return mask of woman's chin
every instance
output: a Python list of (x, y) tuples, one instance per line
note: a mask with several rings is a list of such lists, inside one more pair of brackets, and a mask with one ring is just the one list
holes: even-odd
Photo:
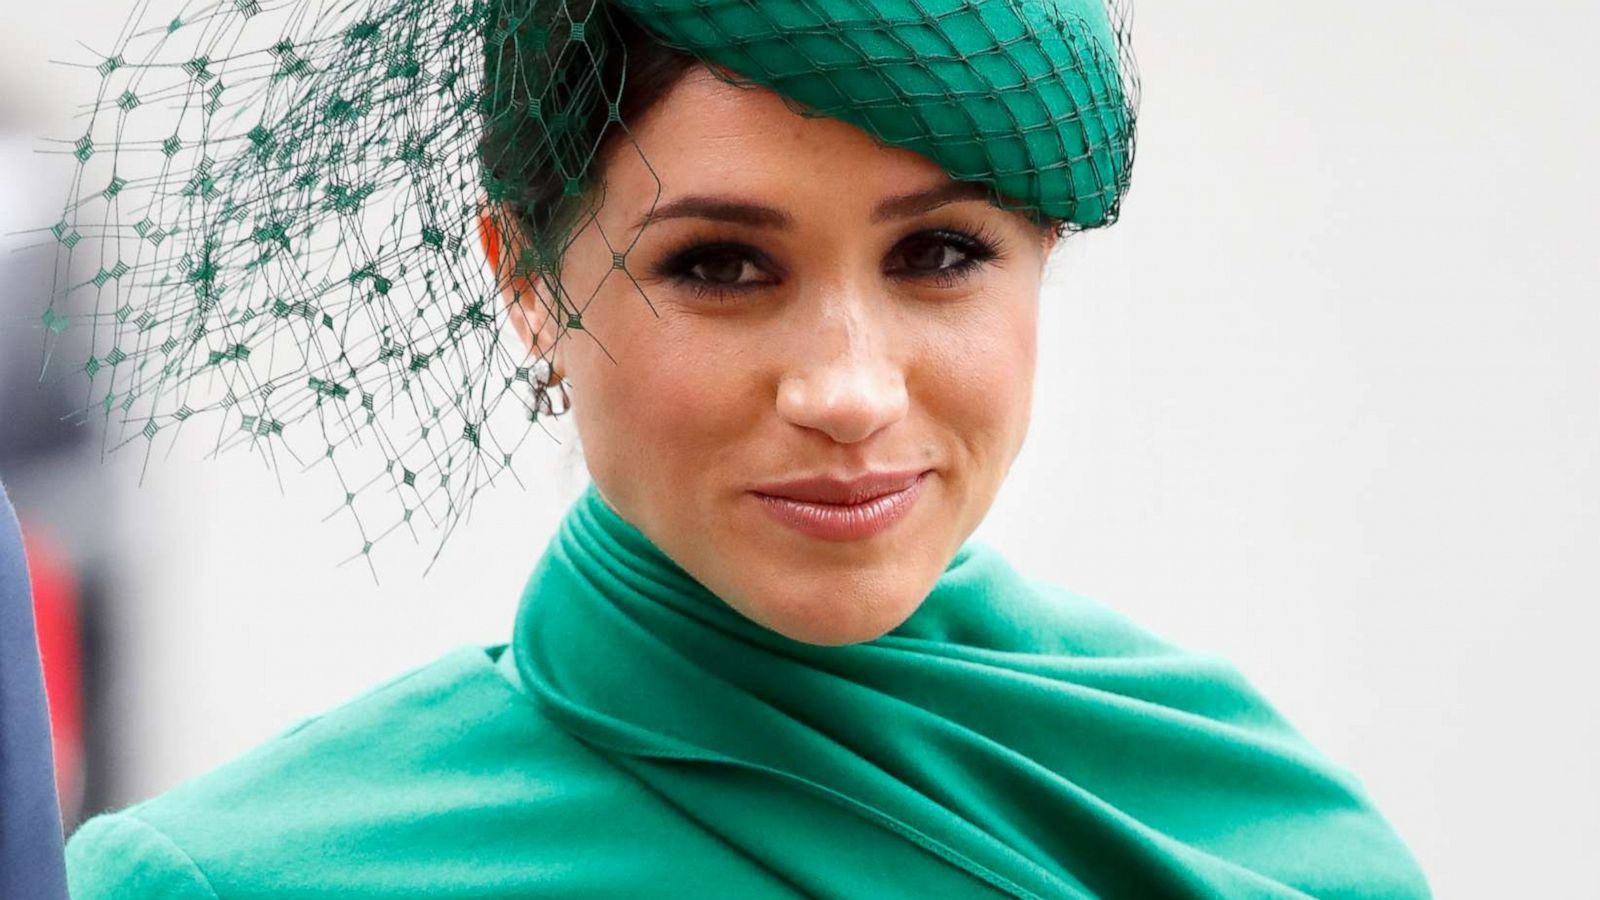
[(760, 582), (729, 592), (726, 601), (741, 614), (765, 628), (806, 644), (836, 646), (872, 640), (895, 629), (915, 612), (928, 595), (941, 570), (936, 566), (903, 559), (892, 564), (838, 569), (810, 566), (763, 572)]
[(885, 615), (886, 610), (894, 607), (866, 611), (849, 609), (836, 601), (831, 601), (826, 609), (800, 615), (774, 614), (769, 610), (745, 610), (745, 615), (770, 630), (798, 642), (820, 646), (841, 646), (873, 640), (893, 630), (916, 610), (918, 603), (906, 604), (904, 609), (893, 615)]

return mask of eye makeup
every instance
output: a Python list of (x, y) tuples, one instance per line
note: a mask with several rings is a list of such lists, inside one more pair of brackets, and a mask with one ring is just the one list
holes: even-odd
[[(700, 298), (724, 302), (781, 283), (785, 273), (769, 255), (748, 243), (733, 239), (712, 239), (699, 235), (687, 238), (663, 254), (661, 261), (651, 266), (651, 274)], [(920, 228), (897, 241), (886, 257), (885, 274), (891, 278), (943, 288), (957, 287), (988, 264), (1004, 258), (999, 239), (987, 225), (974, 228), (950, 225)]]

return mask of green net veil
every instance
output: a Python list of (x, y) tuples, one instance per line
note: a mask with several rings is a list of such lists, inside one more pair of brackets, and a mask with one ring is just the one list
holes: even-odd
[[(583, 339), (587, 297), (567, 292), (560, 277), (563, 253), (605, 200), (598, 173), (605, 148), (630, 139), (629, 51), (650, 40), (709, 64), (724, 79), (772, 88), (799, 114), (832, 116), (939, 163), (953, 178), (987, 184), (993, 200), (1066, 233), (1114, 223), (1132, 174), (1138, 89), (1126, 0), (209, 0), (138, 0), (118, 36), (85, 64), (97, 71), (98, 93), (84, 108), (83, 129), (58, 145), (73, 170), (70, 193), (47, 238), (56, 248), (56, 288), (42, 316), (49, 368), (86, 380), (84, 412), (104, 422), (108, 446), (152, 447), (194, 430), (214, 449), (243, 448), (276, 467), (331, 469), (344, 492), (329, 505), (355, 525), (354, 559), (398, 533), (438, 550), (486, 485), (516, 479), (512, 458), (561, 411), (541, 360), (511, 333), (503, 284), (541, 282), (561, 340)], [(496, 271), (480, 248), (479, 215), (488, 207), (509, 211), (516, 258)], [(613, 246), (613, 277), (628, 278), (628, 246)]]

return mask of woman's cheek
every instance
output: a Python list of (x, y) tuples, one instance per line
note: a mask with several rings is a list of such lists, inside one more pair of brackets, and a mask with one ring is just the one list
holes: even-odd
[(707, 469), (739, 442), (730, 425), (751, 415), (749, 400), (738, 395), (750, 382), (737, 367), (737, 357), (688, 326), (680, 328), (662, 328), (653, 341), (647, 337), (641, 355), (649, 355), (650, 363), (636, 369), (630, 377), (628, 394), (619, 405), (627, 414), (614, 437), (629, 457), (654, 456), (659, 467), (654, 476), (670, 480), (661, 487), (681, 486), (712, 473)]
[(925, 396), (932, 396), (940, 408), (937, 414), (965, 445), (982, 471), (971, 473), (986, 482), (1000, 479), (1021, 446), (1030, 418), (1036, 356), (1037, 304), (1026, 292), (1037, 286), (1007, 280), (980, 312), (961, 324), (958, 334), (945, 341), (950, 349), (939, 356), (940, 381)]

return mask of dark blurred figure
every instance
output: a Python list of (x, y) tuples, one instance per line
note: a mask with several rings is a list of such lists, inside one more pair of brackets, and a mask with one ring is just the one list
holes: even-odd
[[(44, 372), (45, 342), (40, 316), (49, 301), (56, 262), (52, 249), (36, 231), (59, 216), (70, 169), (59, 165), (59, 158), (35, 152), (43, 145), (37, 134), (0, 131), (0, 473), (20, 520), (32, 578), (33, 608), (49, 703), (61, 813), (68, 831), (85, 817), (116, 803), (116, 785), (95, 748), (103, 745), (106, 722), (98, 688), (105, 665), (101, 586), (113, 555), (106, 538), (114, 505), (108, 502), (107, 475), (100, 462), (100, 432), (76, 414), (87, 402), (87, 377), (74, 377), (70, 358), (87, 357), (81, 338), (69, 329), (58, 344), (48, 372)], [(0, 897), (27, 896), (0, 889)]]
[(35, 633), (32, 599), (20, 528), (4, 489), (0, 483), (0, 896), (52, 900), (66, 897), (63, 834), (51, 753), (50, 724)]

